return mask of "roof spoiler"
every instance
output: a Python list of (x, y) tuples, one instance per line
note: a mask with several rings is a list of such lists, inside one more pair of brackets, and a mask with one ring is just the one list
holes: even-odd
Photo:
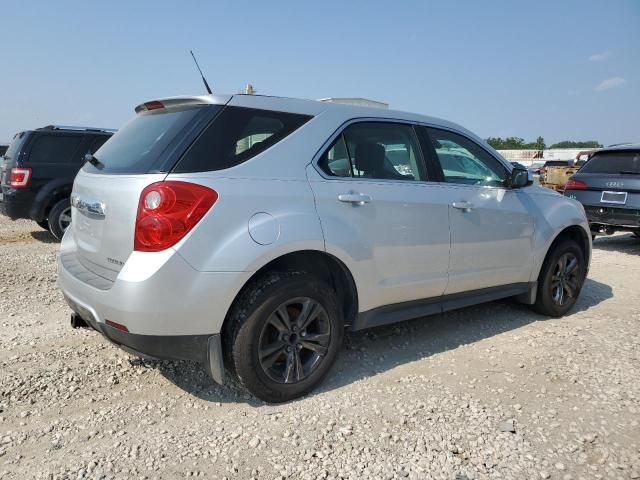
[(112, 129), (95, 127), (75, 126), (53, 125), (48, 125), (37, 130), (65, 130), (82, 131), (103, 132), (114, 133), (118, 130)]

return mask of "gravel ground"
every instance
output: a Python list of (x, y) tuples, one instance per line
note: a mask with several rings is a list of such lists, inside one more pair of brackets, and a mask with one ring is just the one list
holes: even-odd
[(201, 368), (187, 363), (142, 361), (109, 344), (94, 332), (68, 328), (69, 311), (55, 285), (56, 242), (32, 222), (13, 222), (0, 216), (0, 478), (199, 478), (258, 479), (291, 478), (408, 479), (640, 479), (640, 369), (638, 325), (640, 321), (640, 241), (626, 234), (596, 240), (590, 275), (574, 313), (562, 319), (546, 319), (511, 301), (493, 303), (348, 336), (337, 365), (323, 386), (308, 397), (284, 405), (268, 406), (233, 386), (220, 387), (210, 382)]

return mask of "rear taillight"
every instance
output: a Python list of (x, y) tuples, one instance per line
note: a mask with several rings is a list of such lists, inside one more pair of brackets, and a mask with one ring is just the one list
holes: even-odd
[(152, 184), (146, 187), (141, 194), (138, 207), (135, 230), (134, 250), (151, 252), (164, 250), (174, 245), (186, 235), (202, 218), (218, 199), (217, 191), (204, 186), (191, 183), (175, 181), (166, 181)]
[(583, 181), (570, 178), (567, 182), (565, 186), (565, 190), (587, 190), (588, 188), (587, 184)]
[(19, 168), (15, 167), (11, 169), (10, 186), (14, 188), (24, 188), (28, 186), (30, 181), (32, 171), (31, 168)]
[(143, 104), (146, 110), (150, 111), (164, 108), (164, 104), (159, 101), (151, 101)]

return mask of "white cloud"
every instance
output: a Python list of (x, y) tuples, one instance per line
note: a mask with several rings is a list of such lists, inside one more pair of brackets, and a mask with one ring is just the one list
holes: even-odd
[(606, 52), (602, 52), (594, 54), (589, 57), (589, 61), (596, 62), (607, 60), (611, 55), (611, 51), (604, 51)]
[(603, 91), (622, 86), (626, 83), (625, 79), (621, 77), (613, 77), (604, 80), (593, 89), (596, 91)]

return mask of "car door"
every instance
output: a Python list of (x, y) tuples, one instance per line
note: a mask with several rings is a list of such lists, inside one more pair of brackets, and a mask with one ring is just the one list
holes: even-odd
[(343, 260), (352, 272), (358, 285), (359, 311), (364, 312), (379, 306), (442, 295), (446, 286), (450, 243), (447, 204), (440, 201), (438, 183), (429, 182), (418, 139), (413, 126), (409, 124), (369, 121), (352, 123), (336, 136), (320, 156), (317, 163), (308, 167), (308, 176), (315, 198), (328, 252)]
[(499, 286), (528, 282), (533, 264), (533, 240), (534, 226), (532, 217), (527, 210), (526, 193), (520, 189), (508, 189), (509, 171), (505, 165), (472, 139), (462, 133), (436, 128), (424, 128), (430, 141), (430, 154), (436, 158), (444, 188), (442, 194), (449, 206), (451, 237), (451, 252), (449, 272), (449, 282), (444, 294), (452, 294)]

